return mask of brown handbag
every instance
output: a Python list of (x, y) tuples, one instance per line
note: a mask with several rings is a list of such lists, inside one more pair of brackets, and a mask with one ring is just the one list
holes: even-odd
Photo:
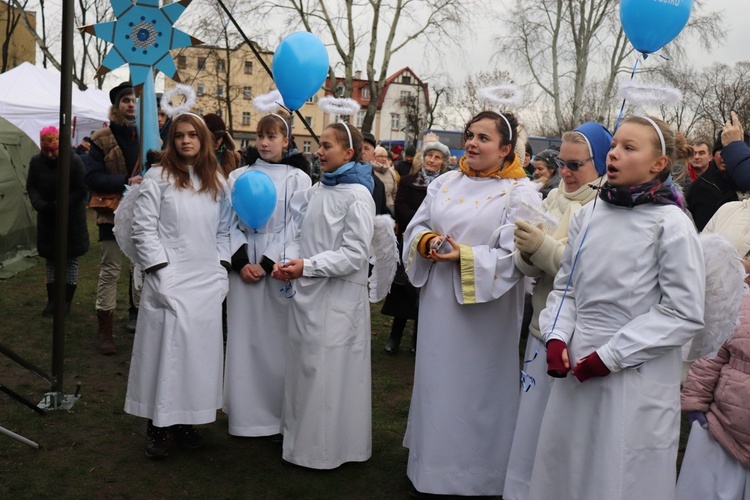
[(104, 215), (113, 214), (117, 208), (122, 197), (122, 193), (110, 193), (92, 192), (89, 202), (89, 208), (93, 209), (99, 213)]
[[(122, 197), (122, 193), (113, 193), (91, 192), (90, 201), (89, 199), (88, 207), (103, 215), (112, 215), (117, 208)], [(131, 177), (135, 177), (135, 173), (139, 171), (141, 162), (139, 158), (131, 173)]]

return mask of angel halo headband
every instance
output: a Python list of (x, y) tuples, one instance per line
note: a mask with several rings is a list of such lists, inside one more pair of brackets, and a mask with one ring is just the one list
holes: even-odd
[[(337, 115), (345, 115), (349, 116), (356, 115), (361, 109), (360, 103), (355, 100), (350, 98), (337, 98), (333, 96), (326, 96), (318, 100), (318, 107), (326, 113)], [(353, 149), (353, 141), (351, 131), (348, 124), (343, 121), (339, 121), (339, 123), (343, 124), (348, 136), (350, 150)]]
[(645, 115), (641, 117), (650, 123), (656, 131), (660, 140), (661, 150), (662, 156), (666, 156), (666, 146), (664, 136), (660, 128), (653, 119)]

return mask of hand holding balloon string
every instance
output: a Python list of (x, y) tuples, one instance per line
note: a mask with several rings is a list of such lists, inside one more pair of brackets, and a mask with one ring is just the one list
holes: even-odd
[(272, 275), (273, 278), (283, 281), (288, 281), (296, 279), (302, 276), (304, 265), (304, 261), (301, 259), (291, 259), (284, 262), (281, 262), (274, 264)]

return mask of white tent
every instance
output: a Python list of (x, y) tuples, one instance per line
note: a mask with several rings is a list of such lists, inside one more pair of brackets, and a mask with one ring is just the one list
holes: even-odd
[[(39, 146), (39, 131), (46, 126), (59, 126), (60, 88), (60, 74), (25, 62), (15, 68), (0, 75), (0, 117), (4, 118), (25, 132)], [(78, 144), (83, 137), (90, 135), (93, 131), (103, 127), (108, 121), (108, 112), (111, 104), (107, 93), (96, 89), (89, 89), (84, 92), (73, 86), (72, 95), (73, 143)]]

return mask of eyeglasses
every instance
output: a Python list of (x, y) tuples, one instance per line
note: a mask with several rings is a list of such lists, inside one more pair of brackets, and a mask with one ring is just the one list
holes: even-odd
[(564, 161), (559, 158), (555, 158), (555, 163), (558, 169), (567, 168), (573, 172), (578, 171), (581, 166), (585, 163), (593, 160), (593, 156), (584, 160), (578, 161)]

